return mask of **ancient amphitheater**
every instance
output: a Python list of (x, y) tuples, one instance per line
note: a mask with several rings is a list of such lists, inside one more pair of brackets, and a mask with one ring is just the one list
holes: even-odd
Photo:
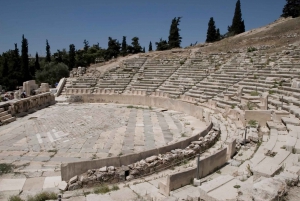
[[(231, 39), (231, 43), (237, 42), (229, 47), (230, 40), (183, 49), (174, 49), (169, 51), (145, 53), (121, 58), (102, 66), (93, 65), (84, 72), (80, 69), (74, 69), (69, 78), (63, 78), (58, 85), (55, 99), (49, 92), (20, 100), (2, 107), (1, 120), (8, 120), (7, 124), (0, 127), (0, 163), (9, 163), (15, 166), (14, 173), (5, 174), (0, 177), (0, 198), (4, 200), (10, 195), (19, 194), (24, 197), (42, 191), (53, 191), (62, 195), (62, 200), (228, 200), (299, 200), (298, 185), (300, 170), (299, 156), (300, 152), (300, 49), (299, 30), (292, 30), (287, 34), (282, 34), (280, 38), (272, 38), (271, 32), (292, 21), (298, 25), (300, 18), (279, 22), (262, 29), (257, 29)], [(95, 189), (107, 184), (111, 189), (110, 193), (98, 194)], [(258, 43), (257, 34), (268, 31), (268, 37), (262, 34)], [(246, 44), (238, 43), (241, 37)], [(257, 45), (267, 40), (269, 44)], [(272, 40), (281, 42), (274, 44)]]

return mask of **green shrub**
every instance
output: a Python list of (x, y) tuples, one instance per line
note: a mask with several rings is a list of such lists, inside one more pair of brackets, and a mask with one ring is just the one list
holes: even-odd
[(247, 50), (247, 52), (252, 52), (257, 51), (257, 48), (253, 47), (248, 47)]
[(23, 201), (25, 200), (21, 199), (19, 195), (12, 195), (14, 196), (10, 196), (8, 200), (9, 201)]
[(111, 190), (114, 191), (119, 190), (119, 186), (115, 185), (113, 185)]
[(104, 194), (110, 191), (109, 187), (106, 185), (102, 185), (100, 186), (95, 188), (94, 191), (95, 194)]
[(28, 196), (27, 201), (42, 201), (51, 200), (55, 200), (57, 199), (57, 195), (53, 192), (42, 192), (40, 193), (39, 193), (34, 196)]
[(270, 95), (275, 93), (275, 91), (273, 90), (269, 90), (269, 93)]
[(256, 91), (253, 91), (249, 94), (252, 96), (258, 96), (260, 94)]
[(257, 125), (257, 121), (253, 120), (249, 120), (248, 125), (249, 123), (250, 127), (255, 127)]
[(69, 73), (68, 66), (63, 63), (59, 63), (52, 62), (45, 64), (45, 66), (40, 70), (36, 72), (36, 80), (40, 83), (49, 83), (52, 87), (56, 84), (55, 83), (59, 82), (61, 78), (70, 76), (69, 75)]
[(13, 168), (13, 165), (4, 163), (3, 163), (1, 164), (0, 165), (0, 175), (12, 172)]

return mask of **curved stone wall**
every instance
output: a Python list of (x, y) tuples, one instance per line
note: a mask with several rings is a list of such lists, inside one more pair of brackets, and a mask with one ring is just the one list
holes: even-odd
[[(99, 94), (88, 94), (72, 95), (69, 99), (70, 102), (87, 103), (108, 103), (125, 104), (140, 105), (163, 108), (182, 112), (195, 117), (203, 121), (203, 109), (200, 107), (189, 103), (174, 99), (169, 99), (163, 93), (155, 96), (151, 95), (149, 96), (141, 95)], [(204, 136), (212, 129), (212, 123), (209, 123), (202, 131), (187, 139), (168, 145), (155, 149), (145, 151), (138, 153), (130, 154), (122, 156), (108, 158), (97, 160), (78, 162), (69, 163), (61, 165), (61, 172), (62, 180), (68, 181), (72, 177), (83, 173), (90, 169), (96, 169), (100, 167), (107, 166), (117, 166), (128, 165), (154, 155), (163, 154), (172, 150), (177, 149), (183, 149), (187, 147), (193, 141), (195, 141)]]

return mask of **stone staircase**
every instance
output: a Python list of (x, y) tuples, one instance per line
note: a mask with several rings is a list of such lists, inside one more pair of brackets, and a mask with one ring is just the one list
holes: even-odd
[(12, 117), (12, 115), (8, 113), (8, 111), (4, 109), (6, 108), (0, 108), (0, 123), (3, 124), (9, 123), (15, 121), (16, 119), (16, 117)]

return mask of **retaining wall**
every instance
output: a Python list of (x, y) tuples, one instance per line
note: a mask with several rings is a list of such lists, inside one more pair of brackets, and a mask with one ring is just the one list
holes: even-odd
[[(154, 155), (163, 154), (172, 150), (177, 149), (183, 149), (187, 147), (191, 142), (197, 140), (201, 136), (205, 136), (211, 129), (213, 125), (210, 122), (209, 125), (200, 132), (193, 136), (189, 138), (179, 142), (154, 149), (144, 151), (139, 153), (135, 153), (122, 156), (89, 161), (85, 161), (62, 164), (61, 167), (61, 174), (62, 180), (67, 181), (74, 176), (81, 174), (85, 172), (90, 169), (96, 169), (105, 166), (117, 166), (128, 165)], [(91, 103), (95, 102), (100, 103), (108, 103), (140, 105), (163, 108), (182, 112), (188, 114), (202, 120), (203, 109), (200, 107), (189, 103), (183, 102), (179, 100), (166, 98), (164, 95), (160, 96), (141, 96), (137, 95), (101, 94), (85, 94), (83, 95), (73, 95), (70, 100), (74, 102), (78, 102)]]
[(43, 108), (53, 104), (55, 103), (55, 99), (54, 95), (49, 92), (45, 92), (47, 93), (37, 94), (39, 95), (30, 96), (30, 97), (18, 100), (15, 102), (10, 102), (10, 106), (8, 110), (9, 110), (12, 115), (20, 115), (36, 111)]
[[(197, 168), (196, 166), (196, 168), (192, 168), (178, 173), (173, 174), (168, 176), (165, 184), (161, 182), (159, 184), (159, 192), (166, 196), (169, 196), (170, 192), (171, 191), (175, 190), (184, 186), (192, 183), (193, 179), (196, 178)], [(201, 160), (200, 159), (199, 174), (200, 178), (202, 178), (208, 175), (223, 166), (227, 161), (227, 148), (224, 148), (218, 152), (208, 157)]]

